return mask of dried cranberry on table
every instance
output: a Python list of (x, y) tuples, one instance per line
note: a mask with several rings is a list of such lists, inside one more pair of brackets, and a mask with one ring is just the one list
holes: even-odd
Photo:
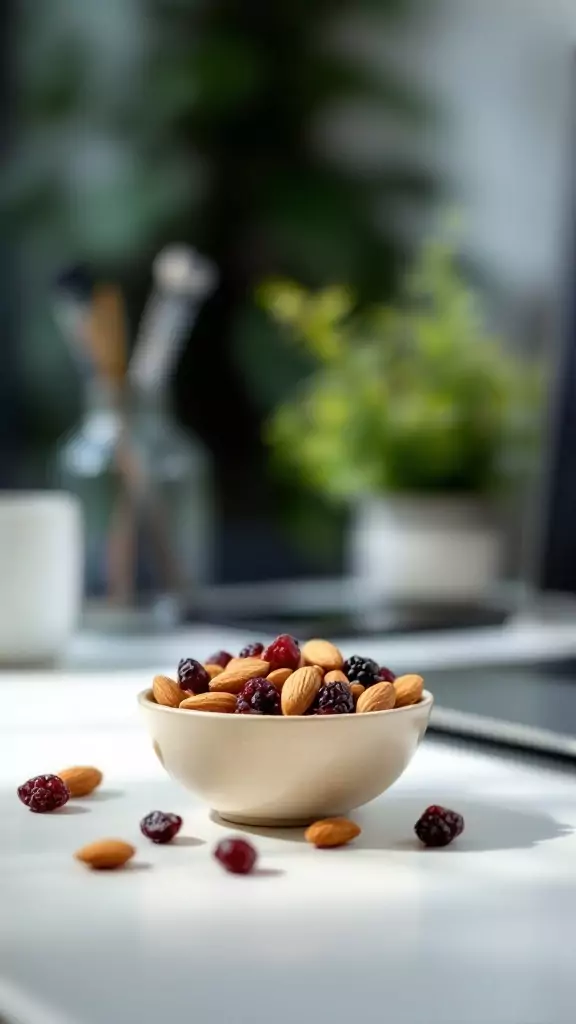
[(430, 847), (443, 847), (448, 845), (462, 833), (464, 828), (464, 818), (458, 813), (438, 805), (431, 805), (426, 809), (417, 822), (414, 827), (417, 836), (424, 845)]
[(36, 813), (49, 813), (62, 807), (67, 803), (70, 797), (70, 791), (62, 779), (58, 776), (49, 774), (31, 778), (17, 789), (19, 799), (32, 811)]
[(209, 689), (210, 677), (203, 665), (194, 659), (190, 658), (186, 658), (181, 660), (178, 666), (178, 681), (179, 685), (182, 690), (191, 691), (195, 694), (206, 693)]
[(315, 715), (349, 714), (354, 712), (354, 700), (352, 692), (348, 684), (341, 682), (332, 682), (321, 686), (316, 699), (309, 713)]
[(238, 658), (250, 658), (254, 657), (257, 658), (261, 656), (264, 649), (264, 644), (260, 642), (254, 642), (245, 646), (239, 653)]
[(269, 715), (281, 715), (281, 698), (279, 690), (271, 683), (263, 677), (255, 677), (248, 681), (238, 695), (235, 714)]
[(287, 634), (282, 634), (275, 639), (262, 653), (262, 659), (269, 663), (271, 671), (281, 668), (290, 668), (294, 670), (299, 667), (301, 653), (299, 645), (295, 638)]
[(206, 664), (214, 665), (218, 665), (223, 668), (226, 667), (232, 658), (231, 654), (223, 650), (219, 650), (206, 659)]
[(140, 829), (143, 835), (156, 844), (165, 844), (169, 842), (177, 835), (182, 825), (182, 817), (173, 813), (158, 811), (152, 811), (143, 818), (140, 822)]
[(358, 655), (353, 655), (344, 662), (343, 670), (349, 681), (350, 682), (359, 682), (366, 688), (380, 681), (380, 668), (376, 662), (372, 659), (363, 657)]
[(250, 843), (245, 840), (236, 838), (227, 838), (218, 843), (214, 851), (214, 856), (227, 871), (236, 874), (249, 874), (253, 869), (257, 860), (257, 853), (254, 847)]

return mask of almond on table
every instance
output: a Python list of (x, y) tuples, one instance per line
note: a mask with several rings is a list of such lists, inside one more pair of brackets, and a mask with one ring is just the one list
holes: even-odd
[(101, 839), (83, 847), (74, 854), (74, 858), (95, 870), (113, 870), (123, 867), (135, 854), (135, 848), (126, 842), (116, 839)]
[(361, 829), (355, 822), (343, 817), (337, 817), (320, 820), (311, 825), (305, 832), (305, 840), (318, 848), (332, 848), (346, 845), (361, 834)]
[(102, 772), (98, 769), (92, 766), (76, 766), (59, 771), (58, 775), (65, 783), (70, 793), (71, 797), (82, 797), (90, 795), (101, 783), (103, 778)]

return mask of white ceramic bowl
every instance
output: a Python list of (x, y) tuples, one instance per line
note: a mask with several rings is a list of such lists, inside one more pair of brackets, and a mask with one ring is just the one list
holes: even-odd
[(324, 817), (342, 814), (377, 797), (398, 779), (412, 758), (426, 730), (434, 698), (427, 690), (419, 704), (388, 711), (336, 716), (287, 717), (238, 715), (172, 709), (154, 703), (149, 689), (138, 696), (156, 754), (169, 774), (209, 804), (223, 819), (242, 824), (286, 826), (306, 823)]

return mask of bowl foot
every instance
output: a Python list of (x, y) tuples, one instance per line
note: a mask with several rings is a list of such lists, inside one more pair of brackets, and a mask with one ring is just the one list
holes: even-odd
[(243, 815), (232, 812), (219, 811), (213, 810), (212, 814), (216, 819), (220, 819), (224, 822), (238, 825), (268, 828), (284, 828), (288, 829), (305, 827), (325, 817), (333, 817), (346, 815), (344, 811), (328, 814), (314, 814), (302, 817), (291, 818), (283, 817), (248, 815)]

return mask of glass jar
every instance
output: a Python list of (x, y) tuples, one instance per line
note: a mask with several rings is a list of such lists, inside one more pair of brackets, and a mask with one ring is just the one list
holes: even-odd
[(193, 609), (198, 586), (208, 581), (212, 570), (211, 487), (208, 457), (201, 445), (178, 428), (166, 409), (165, 393), (135, 395), (116, 382), (97, 380), (88, 385), (85, 411), (78, 426), (62, 440), (57, 457), (59, 484), (79, 496), (84, 512), (86, 543), (85, 583), (87, 623), (112, 628), (165, 628), (176, 625)]

